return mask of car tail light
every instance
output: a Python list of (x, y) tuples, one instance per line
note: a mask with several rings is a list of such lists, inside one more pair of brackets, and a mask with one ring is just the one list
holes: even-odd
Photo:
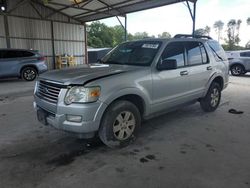
[(42, 57), (39, 57), (38, 60), (43, 61), (47, 60), (46, 59), (43, 55)]

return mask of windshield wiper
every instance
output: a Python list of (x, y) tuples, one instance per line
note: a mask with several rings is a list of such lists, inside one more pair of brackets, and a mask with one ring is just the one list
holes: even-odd
[(107, 61), (102, 63), (107, 64), (115, 64), (122, 65), (124, 64), (116, 61)]

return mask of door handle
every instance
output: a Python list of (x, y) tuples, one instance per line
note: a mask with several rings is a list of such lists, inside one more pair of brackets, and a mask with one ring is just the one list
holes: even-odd
[(212, 66), (208, 66), (207, 69), (208, 70), (212, 70), (213, 69)]
[(188, 75), (188, 71), (181, 71), (180, 74), (182, 76)]

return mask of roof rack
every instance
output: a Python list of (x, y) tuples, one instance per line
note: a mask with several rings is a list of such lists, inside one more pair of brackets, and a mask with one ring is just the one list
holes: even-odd
[(202, 38), (209, 39), (213, 39), (209, 36), (195, 35), (182, 34), (178, 34), (173, 37), (175, 38), (200, 38), (198, 39)]

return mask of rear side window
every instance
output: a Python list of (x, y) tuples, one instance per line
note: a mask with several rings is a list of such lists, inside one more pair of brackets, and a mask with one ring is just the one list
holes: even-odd
[(243, 57), (250, 57), (250, 52), (244, 52), (240, 53), (240, 56)]
[(226, 54), (224, 50), (220, 45), (218, 42), (214, 41), (208, 41), (207, 43), (211, 50), (214, 56), (216, 61), (226, 61), (227, 59), (227, 58)]
[(202, 43), (198, 42), (186, 42), (185, 45), (187, 52), (187, 57), (188, 65), (190, 66), (203, 64), (208, 62), (207, 54), (205, 49)]
[(183, 67), (185, 65), (184, 54), (184, 47), (183, 43), (179, 42), (173, 42), (169, 44), (168, 44), (163, 53), (161, 57), (162, 61), (165, 60), (176, 60), (177, 62), (177, 67)]
[(30, 57), (34, 55), (32, 52), (26, 51), (22, 51), (22, 55), (24, 55), (21, 57)]
[(1, 58), (17, 58), (26, 57), (30, 57), (34, 55), (34, 54), (28, 51), (16, 50), (5, 50), (1, 51)]

